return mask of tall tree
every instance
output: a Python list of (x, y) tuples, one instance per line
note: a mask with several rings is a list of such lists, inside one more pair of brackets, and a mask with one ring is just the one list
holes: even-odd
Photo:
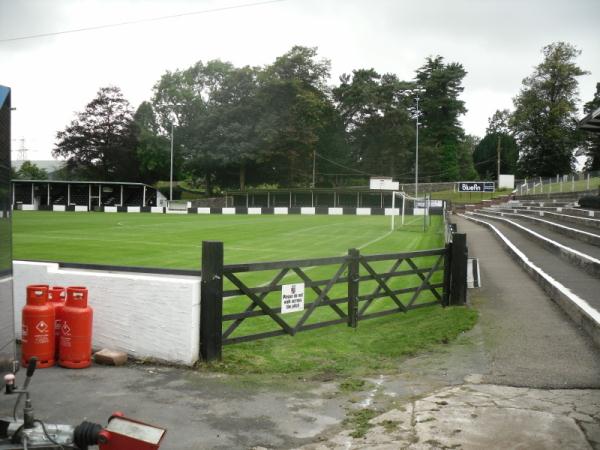
[(289, 186), (307, 186), (311, 181), (312, 160), (322, 147), (324, 134), (330, 129), (330, 119), (334, 117), (334, 107), (328, 95), (326, 84), (329, 77), (330, 61), (317, 58), (317, 49), (298, 46), (294, 46), (291, 50), (276, 59), (274, 63), (266, 67), (260, 78), (260, 85), (257, 96), (261, 111), (260, 119), (256, 127), (261, 141), (262, 158), (270, 162), (269, 166), (275, 169), (282, 184)]
[(147, 102), (142, 102), (135, 113), (134, 118), (138, 130), (136, 151), (138, 160), (140, 165), (139, 169), (141, 181), (151, 184), (159, 180), (165, 180), (169, 178), (170, 172), (170, 142), (166, 137), (159, 134), (159, 128), (151, 103)]
[(416, 79), (418, 91), (414, 94), (420, 96), (420, 118), (421, 128), (420, 135), (419, 178), (425, 180), (457, 180), (460, 174), (458, 157), (464, 133), (458, 117), (466, 113), (464, 101), (460, 100), (459, 96), (464, 89), (462, 82), (467, 73), (460, 63), (445, 63), (442, 56), (428, 57), (425, 64), (417, 70)]
[(29, 161), (24, 161), (19, 169), (16, 174), (18, 179), (29, 180), (45, 180), (48, 178), (48, 174), (46, 170)]
[[(596, 133), (586, 132), (585, 137), (583, 152), (587, 159), (585, 165), (585, 170), (590, 171), (595, 171), (600, 170), (600, 133)], [(593, 99), (584, 105), (584, 112), (588, 114), (600, 108), (600, 83), (596, 83), (596, 91)]]
[(500, 171), (504, 174), (515, 174), (517, 169), (517, 163), (519, 155), (517, 143), (511, 133), (509, 124), (510, 120), (510, 112), (506, 109), (502, 110), (497, 110), (489, 119), (485, 137), (478, 143), (473, 154), (473, 158), (476, 170), (481, 178), (486, 179), (496, 179), (498, 170), (498, 152), (500, 155)]
[(98, 91), (97, 95), (65, 130), (57, 133), (57, 142), (52, 154), (56, 157), (67, 157), (67, 168), (77, 172), (90, 179), (106, 180), (133, 181), (139, 181), (139, 164), (136, 153), (136, 130), (132, 115), (132, 110), (130, 104), (123, 96), (118, 87), (111, 86), (102, 88)]
[(581, 133), (577, 131), (578, 77), (587, 74), (574, 62), (581, 52), (570, 43), (558, 42), (543, 47), (544, 60), (535, 69), (533, 74), (523, 80), (523, 87), (513, 101), (515, 108), (510, 124), (521, 151), (519, 166), (521, 173), (526, 176), (548, 176), (571, 172), (574, 167), (574, 152), (581, 141)]
[(351, 164), (366, 173), (393, 177), (397, 179), (401, 177), (409, 178), (406, 168), (414, 153), (414, 131), (409, 112), (413, 84), (401, 81), (393, 74), (380, 75), (373, 69), (354, 70), (352, 75), (345, 74), (340, 77), (340, 85), (333, 89), (334, 98), (346, 129), (350, 148)]

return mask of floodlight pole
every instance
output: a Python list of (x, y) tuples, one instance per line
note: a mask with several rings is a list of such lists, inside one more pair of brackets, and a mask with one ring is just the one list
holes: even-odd
[(316, 149), (314, 149), (313, 152), (313, 158), (312, 177), (312, 186), (310, 186), (314, 189), (315, 188), (315, 184), (316, 166)]
[(419, 158), (418, 154), (419, 138), (419, 98), (417, 95), (416, 100), (416, 144), (415, 155), (416, 153), (415, 160), (415, 198), (418, 198), (418, 164)]
[(174, 149), (174, 126), (172, 122), (171, 125), (171, 137), (170, 158), (170, 179), (169, 200), (172, 201), (173, 199), (173, 171)]

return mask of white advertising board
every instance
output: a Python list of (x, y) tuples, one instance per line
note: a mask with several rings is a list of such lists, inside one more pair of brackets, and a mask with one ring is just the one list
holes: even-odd
[(399, 191), (399, 182), (394, 182), (392, 178), (370, 178), (370, 189), (375, 190), (390, 190)]
[(305, 283), (298, 283), (296, 284), (282, 285), (281, 300), (281, 314), (296, 312), (304, 310), (304, 297)]

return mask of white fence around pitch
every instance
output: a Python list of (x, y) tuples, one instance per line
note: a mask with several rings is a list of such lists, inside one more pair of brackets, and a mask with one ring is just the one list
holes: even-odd
[(594, 171), (592, 172), (586, 172), (564, 175), (558, 175), (551, 177), (537, 177), (527, 178), (518, 182), (516, 186), (517, 192), (520, 195), (545, 194), (589, 191), (600, 187), (600, 171)]
[(21, 312), (26, 300), (26, 286), (32, 284), (48, 284), (52, 286), (83, 286), (89, 289), (89, 305), (94, 309), (93, 330), (93, 349), (108, 348), (124, 351), (135, 358), (154, 358), (179, 364), (192, 365), (199, 357), (200, 277), (105, 270), (92, 270), (60, 267), (57, 263), (14, 261), (14, 319), (17, 338), (21, 336)]

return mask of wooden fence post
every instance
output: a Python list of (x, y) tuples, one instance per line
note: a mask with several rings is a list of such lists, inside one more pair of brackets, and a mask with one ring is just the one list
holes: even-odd
[(348, 256), (349, 259), (348, 264), (348, 326), (356, 329), (358, 322), (358, 306), (359, 284), (359, 256), (360, 258), (359, 250), (355, 249), (348, 249)]
[(443, 307), (447, 307), (450, 303), (451, 281), (452, 255), (452, 243), (450, 242), (445, 245), (444, 264), (444, 272), (442, 304)]
[(451, 260), (451, 281), (450, 304), (453, 305), (463, 305), (466, 303), (467, 283), (467, 262), (468, 255), (466, 241), (466, 234), (462, 233), (454, 233), (453, 236)]
[(200, 326), (200, 349), (201, 357), (204, 361), (209, 362), (215, 360), (220, 360), (222, 356), (222, 320), (223, 298), (223, 262), (224, 258), (223, 251), (223, 243), (216, 241), (202, 241), (202, 250), (201, 283)]

